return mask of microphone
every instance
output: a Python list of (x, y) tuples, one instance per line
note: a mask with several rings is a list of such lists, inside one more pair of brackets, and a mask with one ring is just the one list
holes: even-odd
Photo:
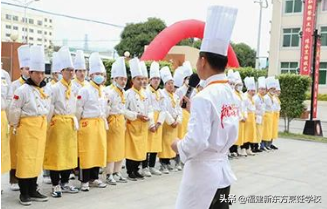
[[(189, 85), (187, 86), (189, 86), (185, 95), (186, 97), (190, 98), (191, 95), (194, 89), (199, 84), (200, 80), (200, 77), (199, 79), (198, 74), (194, 73), (190, 76), (189, 83)], [(181, 107), (185, 109), (187, 104), (186, 101), (183, 100), (182, 106)]]

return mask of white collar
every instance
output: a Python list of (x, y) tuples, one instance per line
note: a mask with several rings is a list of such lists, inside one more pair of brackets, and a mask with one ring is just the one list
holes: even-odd
[(227, 78), (225, 74), (223, 73), (219, 73), (221, 74), (216, 74), (210, 77), (205, 80), (205, 85), (203, 86), (207, 87), (211, 82), (219, 80), (227, 80)]

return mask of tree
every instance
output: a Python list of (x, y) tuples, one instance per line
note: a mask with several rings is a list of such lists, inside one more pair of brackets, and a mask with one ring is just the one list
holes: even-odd
[(233, 43), (231, 44), (237, 56), (239, 63), (241, 67), (255, 67), (255, 63), (256, 51), (246, 44), (244, 43)]
[(196, 40), (193, 38), (188, 38), (190, 39), (185, 39), (178, 43), (177, 45), (184, 46), (190, 46), (195, 48), (200, 49), (201, 45), (201, 41), (202, 42), (200, 39)]
[(125, 51), (129, 51), (132, 57), (134, 56), (138, 56), (139, 57), (143, 54), (144, 50), (144, 46), (150, 44), (150, 43), (155, 37), (159, 33), (166, 28), (166, 24), (161, 19), (155, 18), (147, 18), (149, 19), (145, 22), (137, 23), (130, 23), (126, 26), (121, 34), (121, 40), (119, 44), (115, 46), (115, 48), (120, 56), (124, 56), (123, 55)]

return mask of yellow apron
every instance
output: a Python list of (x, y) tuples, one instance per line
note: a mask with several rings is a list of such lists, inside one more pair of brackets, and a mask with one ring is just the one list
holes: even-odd
[(256, 133), (257, 143), (261, 143), (262, 139), (263, 129), (263, 125), (261, 124), (256, 124)]
[(272, 137), (273, 133), (272, 135), (273, 123), (273, 113), (271, 112), (265, 112), (264, 116), (263, 125), (263, 134), (262, 139), (265, 141), (271, 141), (272, 139)]
[(16, 145), (16, 135), (14, 135), (14, 129), (11, 125), (10, 127), (9, 133), (10, 135), (10, 157), (11, 165), (11, 169), (16, 169), (16, 164), (17, 160), (16, 151), (17, 150)]
[[(162, 151), (162, 125), (157, 129), (158, 130), (154, 133), (150, 131), (149, 130), (148, 136), (148, 140), (147, 142), (148, 148), (147, 152), (153, 153), (157, 153)], [(159, 117), (159, 112), (154, 112), (154, 120), (156, 123)]]
[(139, 119), (137, 119), (134, 121), (127, 120), (126, 127), (127, 127), (126, 132), (126, 159), (137, 161), (142, 161), (146, 159), (147, 147), (148, 127), (148, 122), (144, 122)]
[(183, 109), (182, 112), (183, 113), (182, 118), (182, 123), (178, 125), (178, 137), (179, 139), (183, 139), (185, 136), (187, 132), (187, 128), (189, 119), (190, 117), (190, 113), (185, 109)]
[(175, 157), (176, 155), (176, 153), (172, 150), (171, 145), (173, 141), (177, 138), (178, 138), (178, 127), (174, 128), (166, 123), (164, 123), (163, 126), (162, 145), (162, 153), (161, 151), (158, 155), (159, 158), (170, 159)]
[(106, 159), (107, 155), (106, 150), (107, 146), (106, 141), (107, 143), (105, 124), (105, 120), (101, 118), (84, 118), (80, 120), (80, 128), (78, 132), (78, 155), (80, 162), (80, 169), (87, 169), (95, 167), (106, 167)]
[(239, 125), (238, 136), (237, 142), (236, 140), (235, 145), (240, 146), (242, 146), (244, 143), (244, 132), (245, 122), (243, 122), (239, 121)]
[(3, 110), (1, 110), (1, 172), (2, 174), (5, 173), (9, 171), (11, 167), (10, 160), (10, 148), (9, 139), (8, 126), (8, 122), (6, 114), (7, 113)]
[(126, 128), (125, 124), (126, 124), (125, 120), (124, 115), (110, 115), (108, 119), (109, 126), (109, 130), (107, 132), (107, 162), (117, 162), (123, 160), (125, 157), (125, 132)]
[(16, 146), (17, 150), (16, 176), (18, 178), (34, 178), (38, 176), (41, 172), (44, 159), (45, 147), (46, 141), (47, 125), (47, 121), (46, 116), (36, 116), (32, 117), (25, 117), (20, 119), (19, 125), (16, 131)]
[(279, 122), (280, 112), (278, 111), (279, 112), (274, 112), (273, 115), (273, 124), (272, 135), (272, 139), (276, 139), (278, 138)]
[(257, 143), (256, 126), (255, 113), (249, 111), (247, 119), (245, 122), (244, 129), (244, 143), (250, 142), (251, 143)]
[(44, 170), (50, 170), (59, 171), (72, 169), (77, 167), (77, 155), (78, 151), (77, 146), (77, 132), (75, 129), (74, 116), (66, 115), (55, 115), (51, 120), (48, 130), (47, 134), (47, 138), (45, 151), (44, 164)]

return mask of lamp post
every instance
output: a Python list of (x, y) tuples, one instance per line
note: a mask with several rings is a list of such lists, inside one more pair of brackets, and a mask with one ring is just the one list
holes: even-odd
[[(257, 0), (255, 1), (254, 2), (254, 3), (258, 3), (260, 7), (259, 17), (258, 34), (257, 41), (256, 58), (255, 69), (259, 69), (260, 67), (260, 46), (261, 34), (261, 30), (262, 14), (262, 9), (264, 8), (268, 8), (268, 1), (266, 0)], [(265, 1), (265, 5), (263, 5), (263, 1)]]

